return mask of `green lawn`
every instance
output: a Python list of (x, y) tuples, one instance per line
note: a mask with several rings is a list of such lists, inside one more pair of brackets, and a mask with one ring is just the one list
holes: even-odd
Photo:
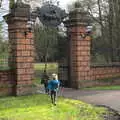
[[(58, 68), (58, 64), (56, 63), (47, 63), (47, 71), (53, 70), (57, 70)], [(45, 64), (43, 63), (37, 63), (34, 65), (34, 69), (39, 71), (43, 71), (45, 66)]]
[(89, 105), (80, 101), (67, 99), (61, 98), (58, 99), (57, 106), (52, 105), (50, 99), (48, 95), (44, 95), (40, 94), (41, 95), (24, 96), (18, 97), (11, 97), (1, 98), (0, 101), (0, 120), (104, 120), (100, 117), (105, 111), (105, 109), (101, 108), (94, 107), (91, 105)]
[(120, 86), (99, 86), (101, 87), (96, 87), (84, 88), (86, 90), (120, 90)]

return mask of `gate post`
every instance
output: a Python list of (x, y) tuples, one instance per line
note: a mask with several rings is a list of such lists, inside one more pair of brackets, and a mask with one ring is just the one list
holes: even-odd
[(33, 38), (33, 34), (31, 30), (27, 28), (28, 17), (30, 17), (30, 6), (22, 3), (21, 4), (17, 4), (17, 2), (14, 6), (13, 10), (12, 8), (10, 14), (6, 15), (5, 17), (8, 24), (9, 39), (10, 49), (10, 56), (9, 63), (10, 67), (13, 72), (14, 82), (14, 89), (13, 94), (16, 95), (22, 95), (31, 94), (32, 90), (32, 81), (34, 77), (34, 71), (33, 67), (34, 57), (34, 51)]
[(69, 13), (69, 20), (67, 21), (66, 22), (67, 29), (69, 42), (69, 68), (70, 73), (69, 75), (70, 81), (69, 79), (70, 85), (70, 87), (74, 88), (78, 88), (77, 89), (83, 86), (84, 82), (84, 80), (89, 80), (90, 62), (90, 39), (89, 33), (87, 27), (89, 25), (90, 19), (87, 13), (87, 12), (84, 11), (78, 8), (75, 9)]

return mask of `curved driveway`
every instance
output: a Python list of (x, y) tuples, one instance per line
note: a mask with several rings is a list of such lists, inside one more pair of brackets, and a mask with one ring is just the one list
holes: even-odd
[(64, 88), (63, 91), (60, 91), (59, 95), (62, 96), (69, 98), (76, 99), (78, 99), (84, 102), (96, 105), (105, 105), (110, 107), (114, 109), (115, 110), (117, 110), (120, 114), (120, 90), (77, 90), (69, 88)]

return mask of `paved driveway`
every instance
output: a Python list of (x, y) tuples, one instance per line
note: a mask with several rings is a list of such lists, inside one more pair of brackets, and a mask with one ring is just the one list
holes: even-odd
[(96, 105), (105, 105), (110, 107), (116, 110), (120, 113), (120, 90), (99, 90), (101, 91), (97, 90), (77, 90), (69, 88), (64, 88), (64, 90), (59, 94), (62, 96), (69, 98), (78, 99), (87, 103), (93, 104)]

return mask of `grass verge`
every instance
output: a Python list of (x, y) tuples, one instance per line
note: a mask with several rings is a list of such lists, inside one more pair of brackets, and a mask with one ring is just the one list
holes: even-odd
[(39, 95), (26, 96), (16, 97), (11, 97), (1, 98), (0, 101), (0, 120), (104, 120), (100, 117), (105, 111), (105, 109), (100, 107), (93, 107), (93, 106), (82, 102), (77, 100), (73, 100), (61, 98), (58, 99), (57, 106), (53, 106), (51, 103), (50, 99), (47, 95), (43, 95), (41, 94)]
[(120, 86), (98, 86), (100, 87), (96, 87), (84, 88), (86, 90), (120, 90)]

